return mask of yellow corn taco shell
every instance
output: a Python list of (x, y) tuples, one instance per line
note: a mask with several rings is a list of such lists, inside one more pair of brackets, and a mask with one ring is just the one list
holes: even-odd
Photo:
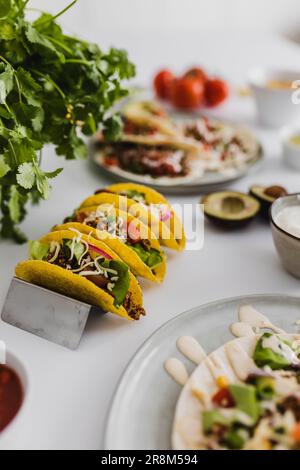
[[(159, 240), (160, 244), (172, 249), (179, 251), (184, 250), (186, 241), (183, 227), (178, 217), (172, 209), (170, 205), (164, 197), (157, 192), (145, 186), (131, 183), (124, 184), (111, 185), (106, 189), (113, 192), (102, 192), (92, 195), (82, 202), (80, 208), (91, 206), (97, 206), (101, 204), (112, 204), (117, 208), (127, 212), (138, 219), (149, 227), (151, 231)], [(168, 222), (162, 222), (155, 215), (151, 214), (147, 207), (138, 203), (132, 199), (116, 194), (125, 190), (135, 190), (144, 193), (146, 197), (147, 204), (166, 204), (170, 209), (172, 216)]]
[[(151, 247), (158, 251), (162, 257), (163, 260), (161, 264), (153, 269), (146, 265), (134, 250), (120, 240), (120, 239), (106, 231), (96, 229), (82, 223), (75, 222), (71, 222), (64, 224), (55, 226), (53, 230), (67, 230), (74, 229), (80, 232), (102, 241), (107, 246), (115, 252), (130, 268), (133, 273), (154, 282), (160, 283), (164, 279), (166, 271), (166, 261), (165, 256), (161, 249), (158, 241), (152, 233), (151, 235), (149, 228), (141, 222), (128, 214), (116, 209), (116, 215), (122, 217), (129, 224), (133, 223), (146, 238), (150, 241)], [(96, 211), (99, 206), (87, 207), (82, 209), (86, 214)]]
[[(45, 261), (33, 260), (20, 262), (16, 267), (16, 276), (28, 282), (39, 285), (68, 296), (99, 307), (104, 310), (114, 313), (129, 320), (133, 320), (123, 306), (117, 307), (114, 304), (114, 297), (87, 279), (58, 266)], [(130, 273), (130, 283), (129, 290), (133, 303), (142, 308), (143, 302), (141, 288), (132, 273)], [(73, 231), (66, 230), (53, 232), (41, 238), (39, 242), (46, 243), (53, 241), (61, 242), (64, 239), (72, 239), (75, 235)], [(107, 253), (114, 259), (120, 259), (112, 250), (103, 243), (92, 238), (88, 239), (87, 235), (82, 235), (82, 239)]]

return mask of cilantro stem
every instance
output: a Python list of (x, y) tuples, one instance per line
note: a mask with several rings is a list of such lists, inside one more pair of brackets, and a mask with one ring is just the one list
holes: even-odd
[(73, 51), (65, 45), (59, 41), (50, 36), (49, 36), (45, 34), (45, 37), (51, 42), (57, 45), (66, 52), (71, 55), (73, 55)]
[(79, 59), (68, 59), (65, 62), (65, 63), (69, 63), (80, 64), (89, 66), (92, 65), (92, 62), (90, 61)]
[(15, 163), (17, 166), (18, 164), (18, 162), (17, 155), (16, 155), (14, 147), (10, 139), (9, 138), (8, 142), (10, 146), (14, 157)]
[(67, 11), (76, 3), (77, 3), (77, 0), (74, 0), (62, 10), (60, 11), (55, 15), (50, 18), (46, 18), (44, 21), (39, 23), (39, 26), (43, 25), (49, 22), (50, 21), (54, 21), (59, 17), (65, 13)]
[(20, 85), (16, 72), (15, 68), (12, 66), (10, 62), (5, 59), (1, 54), (0, 56), (0, 60), (1, 60), (12, 69), (17, 86), (18, 90), (19, 98), (20, 103), (22, 103), (22, 97)]
[(56, 83), (49, 75), (46, 75), (36, 70), (32, 70), (32, 72), (44, 79), (49, 81), (52, 85), (57, 91), (63, 99), (64, 101), (66, 98), (66, 96), (62, 90)]

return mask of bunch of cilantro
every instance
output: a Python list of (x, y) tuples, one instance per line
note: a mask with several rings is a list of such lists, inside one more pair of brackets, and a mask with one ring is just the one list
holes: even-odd
[(103, 53), (98, 46), (64, 34), (55, 20), (77, 1), (76, 0), (55, 16), (44, 13), (34, 22), (27, 22), (25, 12), (29, 0), (0, 0), (0, 238), (12, 238), (18, 242), (23, 242), (25, 238), (18, 226), (26, 216), (26, 204), (48, 198), (50, 187), (49, 181), (61, 172), (61, 168), (49, 173), (43, 171), (40, 166), (41, 151), (44, 145), (50, 143), (54, 145), (57, 153), (69, 159), (79, 159), (87, 157), (87, 150), (81, 135), (92, 135), (100, 125), (105, 136), (110, 139), (118, 139), (121, 124), (119, 116), (107, 113), (114, 103), (128, 93), (122, 86), (122, 80), (131, 78), (135, 72), (134, 66), (129, 62), (125, 50), (112, 49), (107, 53)]

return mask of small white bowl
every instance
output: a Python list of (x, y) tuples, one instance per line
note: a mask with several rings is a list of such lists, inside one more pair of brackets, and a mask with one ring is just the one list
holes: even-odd
[(270, 211), (271, 226), (274, 243), (278, 254), (283, 266), (289, 273), (298, 278), (300, 278), (300, 238), (288, 232), (278, 225), (276, 221), (278, 214), (285, 208), (295, 206), (300, 206), (300, 194), (293, 194), (277, 199), (272, 205)]
[(296, 135), (300, 135), (300, 125), (292, 127), (288, 127), (283, 130), (281, 134), (282, 142), (282, 148), (283, 158), (287, 165), (295, 170), (300, 171), (300, 145), (295, 144), (289, 140), (290, 138)]
[(7, 350), (6, 355), (6, 362), (7, 366), (14, 370), (17, 374), (21, 382), (23, 390), (23, 401), (19, 410), (17, 414), (7, 427), (0, 433), (0, 450), (9, 450), (13, 449), (17, 438), (21, 436), (24, 430), (22, 424), (24, 412), (25, 408), (26, 409), (28, 393), (28, 375), (26, 370), (22, 362), (11, 352)]
[(249, 84), (256, 103), (259, 122), (264, 126), (278, 128), (295, 123), (300, 121), (300, 104), (295, 104), (292, 99), (295, 92), (294, 88), (285, 89), (268, 87), (267, 83), (272, 80), (283, 81), (295, 81), (300, 80), (300, 71), (256, 68), (251, 71), (249, 77)]

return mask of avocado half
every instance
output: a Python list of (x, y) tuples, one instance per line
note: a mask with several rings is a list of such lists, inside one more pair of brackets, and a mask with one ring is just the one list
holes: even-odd
[(280, 197), (286, 196), (288, 194), (285, 188), (276, 185), (267, 187), (258, 185), (253, 185), (250, 189), (249, 194), (257, 200), (261, 204), (261, 208), (260, 213), (265, 219), (269, 219), (269, 211), (270, 207), (274, 201)]
[(215, 192), (205, 196), (202, 200), (202, 204), (204, 204), (204, 213), (211, 221), (220, 226), (226, 228), (237, 228), (242, 227), (251, 222), (258, 213), (260, 209), (260, 204), (256, 199), (249, 195), (243, 193), (232, 191), (223, 191), (219, 192)]

